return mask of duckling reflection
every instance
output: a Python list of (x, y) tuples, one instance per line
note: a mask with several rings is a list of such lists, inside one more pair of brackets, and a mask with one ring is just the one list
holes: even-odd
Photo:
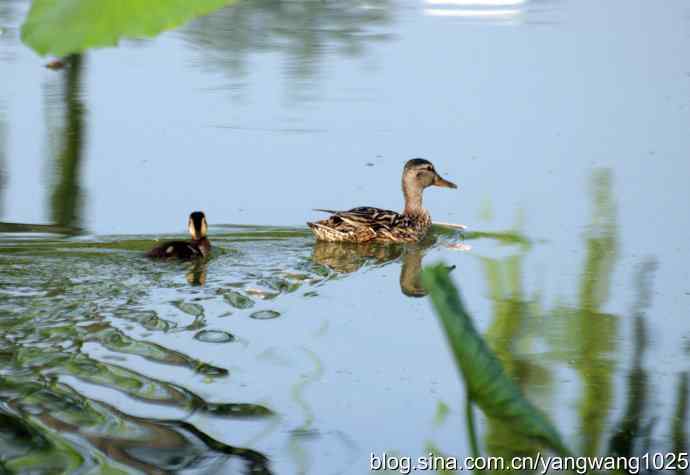
[(196, 260), (186, 275), (186, 279), (189, 284), (193, 286), (204, 286), (206, 282), (208, 264), (207, 260)]
[(353, 273), (366, 265), (383, 266), (400, 259), (401, 263), (400, 284), (401, 292), (408, 297), (423, 297), (427, 295), (421, 283), (421, 274), (423, 258), (426, 250), (436, 243), (436, 237), (429, 237), (418, 243), (394, 245), (374, 242), (357, 244), (345, 242), (316, 241), (313, 252), (312, 258), (314, 262), (326, 266), (335, 271), (344, 274)]

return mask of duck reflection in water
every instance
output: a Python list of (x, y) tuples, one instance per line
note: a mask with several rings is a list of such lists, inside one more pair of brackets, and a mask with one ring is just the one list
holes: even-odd
[[(428, 294), (423, 287), (421, 281), (422, 262), (425, 252), (435, 244), (437, 240), (436, 236), (428, 236), (421, 241), (416, 243), (394, 245), (377, 242), (359, 243), (316, 241), (312, 257), (313, 261), (342, 274), (350, 274), (366, 266), (384, 266), (396, 261), (401, 260), (400, 284), (401, 292), (408, 297), (423, 297)], [(452, 266), (449, 271), (456, 267)]]
[(206, 283), (207, 272), (208, 266), (208, 260), (204, 259), (200, 259), (195, 261), (194, 261), (191, 267), (186, 275), (186, 279), (188, 283), (192, 286), (204, 286)]

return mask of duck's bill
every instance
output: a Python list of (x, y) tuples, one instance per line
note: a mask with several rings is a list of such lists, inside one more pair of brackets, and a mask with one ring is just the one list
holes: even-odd
[(433, 185), (435, 186), (449, 188), (453, 189), (457, 189), (458, 188), (456, 184), (447, 180), (444, 179), (438, 175), (436, 175)]

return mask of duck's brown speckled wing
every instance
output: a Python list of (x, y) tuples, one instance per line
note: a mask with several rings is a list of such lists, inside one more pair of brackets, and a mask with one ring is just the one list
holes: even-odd
[(346, 211), (318, 210), (333, 213), (328, 219), (309, 224), (317, 238), (329, 241), (345, 241), (364, 242), (372, 240), (385, 240), (402, 242), (418, 240), (419, 236), (418, 223), (409, 217), (394, 211), (370, 207), (359, 207)]

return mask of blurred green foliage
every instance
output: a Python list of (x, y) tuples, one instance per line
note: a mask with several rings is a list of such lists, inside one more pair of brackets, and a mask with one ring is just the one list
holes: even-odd
[(34, 0), (21, 32), (22, 41), (41, 55), (51, 54), (60, 57), (70, 54), (79, 53), (91, 48), (113, 46), (122, 38), (139, 38), (152, 37), (162, 32), (176, 27), (192, 19), (209, 13), (233, 2), (233, 0), (101, 0), (96, 2), (89, 0)]

